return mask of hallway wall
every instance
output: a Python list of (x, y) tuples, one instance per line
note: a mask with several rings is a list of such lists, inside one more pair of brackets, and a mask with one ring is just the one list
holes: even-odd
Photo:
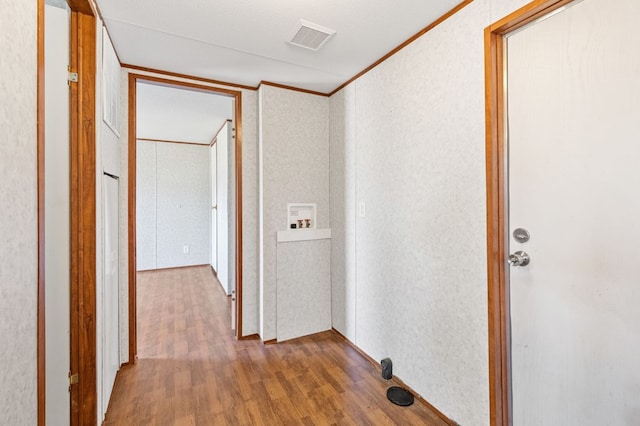
[[(446, 415), (460, 424), (489, 424), (485, 174), (484, 28), (522, 5), (527, 1), (476, 0), (408, 46), (331, 97), (331, 197), (333, 325), (374, 359), (389, 357), (393, 360), (394, 373)], [(365, 202), (365, 217), (359, 217), (358, 205)]]
[[(210, 240), (210, 183), (209, 145), (200, 146), (189, 144), (166, 143), (138, 140), (136, 157), (137, 165), (136, 218), (137, 224), (137, 271), (206, 264), (210, 262)], [(183, 248), (188, 245), (188, 253), (184, 253)]]
[[(261, 200), (263, 204), (262, 221), (263, 240), (261, 249), (263, 254), (263, 274), (260, 291), (260, 305), (262, 309), (260, 319), (260, 335), (263, 340), (270, 340), (276, 338), (276, 305), (277, 275), (276, 232), (288, 230), (287, 217), (287, 203), (315, 203), (317, 207), (317, 228), (327, 228), (329, 224), (329, 102), (327, 97), (315, 95), (264, 85), (260, 88), (260, 121), (262, 160), (262, 189)], [(289, 309), (279, 305), (278, 309)]]
[(37, 281), (38, 277), (37, 230), (37, 133), (36, 111), (37, 81), (37, 1), (30, 2), (5, 0), (1, 3), (3, 12), (0, 16), (0, 49), (2, 56), (0, 63), (0, 169), (3, 178), (0, 184), (0, 233), (2, 240), (0, 248), (0, 337), (3, 342), (0, 346), (0, 399), (2, 406), (0, 413), (0, 424), (15, 425), (34, 425), (37, 421), (36, 355), (37, 347)]

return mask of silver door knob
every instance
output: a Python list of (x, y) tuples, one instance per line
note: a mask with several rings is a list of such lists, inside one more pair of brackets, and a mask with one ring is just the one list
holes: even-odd
[(518, 251), (508, 256), (508, 260), (509, 264), (513, 266), (524, 266), (528, 265), (530, 261), (530, 257), (529, 256), (526, 252), (522, 251)]

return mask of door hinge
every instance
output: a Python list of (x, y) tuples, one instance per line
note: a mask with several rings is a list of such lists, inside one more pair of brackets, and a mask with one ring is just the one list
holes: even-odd
[(69, 371), (68, 375), (69, 381), (69, 386), (76, 384), (79, 382), (79, 374), (77, 373), (72, 375)]
[(78, 82), (78, 73), (76, 72), (69, 72), (68, 75), (68, 81), (69, 83), (74, 82)]

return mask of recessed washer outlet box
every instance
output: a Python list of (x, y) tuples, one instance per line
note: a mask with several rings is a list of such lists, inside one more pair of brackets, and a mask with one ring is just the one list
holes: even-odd
[(301, 47), (315, 51), (319, 50), (337, 31), (310, 22), (305, 20), (300, 19), (297, 24), (288, 43)]

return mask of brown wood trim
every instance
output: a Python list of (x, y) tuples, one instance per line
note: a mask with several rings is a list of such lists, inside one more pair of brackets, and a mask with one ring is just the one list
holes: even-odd
[(162, 143), (180, 144), (183, 145), (195, 145), (199, 146), (208, 147), (208, 143), (190, 142), (183, 141), (167, 140), (158, 139), (146, 138), (136, 138), (137, 141), (144, 141)]
[(364, 75), (416, 40), (442, 23), (468, 5), (474, 1), (472, 0), (464, 0), (459, 4), (436, 20), (412, 36), (401, 44), (366, 68), (339, 86), (328, 94), (330, 97), (351, 83)]
[[(439, 410), (420, 395), (403, 381), (395, 375), (393, 375), (392, 379), (396, 384), (409, 390), (419, 402), (426, 406), (446, 423), (451, 426), (458, 426), (458, 424), (446, 416)], [(330, 330), (343, 340), (349, 346), (372, 365), (374, 369), (380, 371), (381, 368), (380, 363), (375, 360), (340, 332), (334, 328)]]
[[(398, 386), (408, 389), (414, 396), (414, 398), (424, 405), (426, 406), (445, 422), (447, 424), (451, 426), (458, 426), (458, 423), (452, 420), (445, 415), (438, 409), (419, 394), (409, 386), (402, 380), (395, 375), (393, 375), (392, 380), (396, 382)], [(376, 365), (376, 366), (380, 368), (380, 364), (375, 362), (371, 359)]]
[(509, 394), (507, 381), (509, 376), (506, 352), (509, 344), (507, 331), (508, 321), (507, 314), (508, 305), (506, 273), (503, 263), (506, 248), (504, 222), (504, 135), (498, 130), (503, 119), (504, 105), (497, 92), (502, 88), (498, 86), (503, 70), (503, 59), (504, 39), (487, 30), (485, 34), (486, 126), (487, 219), (488, 287), (489, 374), (490, 380), (490, 425), (509, 425)]
[(79, 74), (79, 82), (70, 85), (71, 117), (70, 133), (71, 203), (71, 281), (70, 285), (71, 299), (71, 372), (79, 374), (79, 383), (71, 388), (71, 425), (95, 424), (97, 417), (96, 324), (96, 158), (95, 146), (96, 46), (96, 22), (94, 16), (73, 11), (71, 15), (71, 69)]
[[(171, 87), (178, 86), (205, 93), (209, 93), (214, 90), (219, 95), (235, 97), (238, 91), (229, 89), (205, 85), (188, 81), (176, 80), (142, 74), (132, 73), (130, 71), (129, 75), (135, 76), (137, 80), (148, 83), (153, 83), (160, 86)], [(198, 81), (197, 78), (193, 78), (194, 81)], [(190, 78), (185, 76), (179, 78)]]
[(261, 81), (257, 88), (258, 90), (262, 85), (269, 86), (289, 90), (315, 95), (327, 97), (330, 96), (330, 93), (324, 93), (322, 92), (299, 88), (287, 85), (266, 81)]
[[(239, 84), (217, 80), (205, 78), (161, 70), (128, 64), (125, 63), (120, 66), (132, 70), (157, 74), (172, 78), (184, 79), (217, 85), (221, 85), (254, 91), (258, 88), (252, 86)], [(151, 79), (150, 76), (139, 75), (145, 79)], [(173, 82), (177, 81), (171, 80)]]
[(135, 75), (129, 74), (128, 83), (128, 265), (129, 269), (128, 274), (129, 281), (128, 294), (129, 350), (129, 365), (135, 364), (137, 356), (137, 336), (136, 293), (137, 289), (136, 272), (137, 267), (136, 250), (136, 148), (136, 79)]
[(496, 35), (504, 36), (511, 32), (536, 20), (574, 1), (575, 0), (534, 0), (526, 5), (488, 27), (489, 31)]
[(265, 345), (269, 345), (278, 344), (277, 339), (269, 339), (271, 340), (267, 340), (262, 343)]
[(509, 300), (509, 285), (507, 265), (505, 261), (508, 247), (506, 173), (506, 87), (504, 87), (506, 66), (505, 47), (505, 35), (569, 3), (571, 0), (537, 0), (530, 3), (485, 29), (485, 87), (486, 135), (487, 259), (488, 283), (488, 321), (490, 420), (491, 426), (507, 426), (511, 424), (511, 386)]
[(37, 310), (37, 421), (39, 426), (44, 426), (46, 422), (46, 357), (45, 302), (46, 298), (45, 291), (45, 201), (44, 197), (45, 185), (45, 165), (44, 161), (45, 149), (45, 93), (44, 44), (45, 40), (44, 29), (44, 0), (37, 0), (37, 7), (37, 175), (38, 259)]
[(66, 0), (71, 10), (86, 15), (93, 16), (94, 12), (90, 0)]
[[(78, 151), (79, 125), (80, 119), (78, 114), (79, 106), (79, 93), (77, 84), (69, 85), (70, 121), (70, 205), (70, 348), (70, 371), (76, 373), (79, 369), (80, 358), (79, 327), (79, 296), (78, 292), (79, 266), (77, 260), (79, 256), (79, 219), (75, 213), (79, 210), (78, 177), (79, 170), (77, 165)], [(70, 18), (70, 70), (77, 71), (78, 51), (78, 13), (72, 12)], [(80, 399), (78, 386), (71, 386), (70, 391), (70, 400), (71, 404), (70, 425), (80, 426)]]

